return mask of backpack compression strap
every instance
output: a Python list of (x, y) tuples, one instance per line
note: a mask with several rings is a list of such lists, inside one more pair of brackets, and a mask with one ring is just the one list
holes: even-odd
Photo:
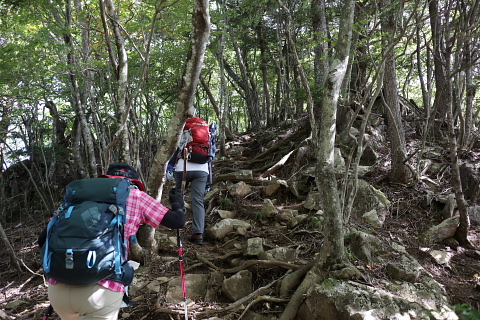
[(43, 266), (45, 273), (51, 272), (50, 271), (51, 257), (51, 253), (49, 253), (49, 239), (50, 231), (52, 227), (58, 219), (58, 215), (61, 210), (64, 208), (60, 207), (54, 214), (53, 218), (50, 220), (47, 226), (47, 234), (45, 244), (45, 253), (43, 259)]
[[(126, 223), (126, 216), (125, 212), (121, 206), (116, 206), (112, 204), (109, 208), (115, 215), (115, 218), (111, 222), (111, 226), (114, 226), (118, 231), (122, 230), (122, 228)], [(123, 242), (124, 244), (123, 234), (119, 231), (115, 240), (115, 252), (116, 250), (115, 259), (115, 274), (122, 274), (121, 255), (121, 246)]]

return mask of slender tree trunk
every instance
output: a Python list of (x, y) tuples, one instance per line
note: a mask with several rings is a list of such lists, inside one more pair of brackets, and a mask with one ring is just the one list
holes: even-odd
[(72, 6), (70, 0), (66, 0), (65, 13), (65, 29), (67, 31), (64, 35), (65, 44), (71, 49), (67, 55), (67, 63), (70, 67), (69, 73), (69, 77), (72, 93), (72, 103), (78, 120), (77, 127), (78, 133), (72, 147), (84, 151), (83, 157), (79, 151), (76, 163), (75, 164), (82, 178), (93, 177), (97, 175), (97, 170), (94, 145), (92, 133), (86, 116), (86, 100), (79, 84), (77, 71), (79, 62), (77, 60), (71, 36), (68, 32), (71, 28), (72, 14)]
[[(464, 43), (463, 62), (463, 68), (465, 68), (465, 80), (466, 84), (465, 97), (465, 121), (463, 129), (463, 139), (460, 140), (460, 148), (469, 146), (472, 139), (473, 141), (472, 133), (474, 124), (474, 120), (473, 116), (474, 112), (474, 100), (477, 90), (477, 85), (473, 82), (474, 76), (474, 63), (475, 51), (479, 49), (475, 47), (475, 39), (472, 39), (471, 32), (462, 32), (461, 34), (460, 43)], [(480, 8), (480, 1), (473, 1), (473, 3), (468, 2), (464, 3), (462, 2), (458, 4), (462, 7), (462, 12), (469, 13), (460, 17), (463, 21), (461, 28), (463, 30), (478, 30), (479, 24), (478, 16)]]
[(160, 199), (165, 179), (166, 166), (171, 156), (174, 152), (178, 141), (181, 135), (185, 123), (188, 118), (195, 115), (194, 105), (193, 102), (199, 79), (203, 65), (204, 57), (210, 34), (210, 23), (209, 2), (206, 0), (195, 0), (192, 18), (193, 31), (190, 48), (187, 57), (185, 70), (182, 79), (181, 91), (177, 103), (175, 116), (168, 125), (167, 134), (161, 142), (152, 167), (152, 174), (149, 181), (148, 186), (151, 193)]
[[(324, 89), (322, 93), (320, 110), (313, 110), (314, 106), (306, 78), (301, 67), (299, 71), (307, 93), (310, 119), (312, 124), (312, 136), (317, 159), (315, 180), (321, 195), (321, 201), (325, 214), (324, 229), (325, 233), (324, 242), (319, 254), (316, 265), (310, 270), (300, 286), (296, 291), (279, 319), (284, 320), (293, 320), (303, 300), (302, 297), (312, 285), (327, 274), (329, 269), (335, 264), (343, 262), (344, 256), (344, 231), (343, 218), (338, 188), (334, 170), (334, 147), (337, 104), (342, 83), (348, 66), (351, 46), (355, 0), (347, 0), (343, 4), (338, 37), (335, 47), (335, 54), (326, 79)], [(281, 0), (277, 0), (282, 8), (287, 11)], [(287, 19), (290, 23), (290, 15)]]
[[(221, 119), (222, 113), (218, 104), (210, 88), (210, 87), (201, 74), (200, 77), (200, 81), (202, 86), (206, 93), (209, 100), (213, 107), (218, 118)], [(228, 127), (225, 127), (225, 135), (230, 138), (232, 139), (233, 135)]]
[[(226, 156), (226, 148), (225, 144), (226, 142), (227, 124), (228, 114), (230, 109), (229, 107), (230, 103), (229, 99), (227, 81), (225, 69), (224, 51), (226, 39), (225, 32), (220, 32), (218, 39), (218, 46), (217, 50), (216, 57), (219, 63), (220, 81), (220, 114), (218, 115), (220, 120), (219, 130), (220, 138), (219, 145), (220, 143), (220, 153), (221, 157)], [(219, 9), (222, 13), (222, 16), (226, 25), (228, 25), (228, 18), (227, 9), (225, 8), (225, 4), (223, 0), (218, 0)]]
[(261, 123), (260, 106), (259, 107), (258, 93), (255, 88), (251, 86), (250, 81), (250, 77), (244, 59), (244, 57), (237, 42), (234, 39), (232, 42), (235, 51), (240, 72), (242, 79), (243, 88), (245, 93), (245, 101), (248, 114), (249, 118), (249, 130), (257, 130), (262, 127)]
[(473, 247), (468, 238), (468, 232), (470, 225), (466, 204), (463, 193), (460, 175), (458, 155), (457, 138), (455, 133), (452, 104), (450, 104), (447, 111), (448, 129), (448, 140), (450, 148), (450, 163), (452, 171), (452, 183), (455, 194), (456, 202), (459, 212), (460, 222), (455, 234), (456, 240), (463, 246), (467, 248), (473, 248)]
[(272, 119), (271, 100), (270, 89), (269, 85), (268, 76), (269, 65), (267, 57), (267, 44), (264, 37), (263, 29), (264, 27), (262, 23), (257, 26), (257, 32), (260, 43), (261, 66), (263, 87), (264, 107), (264, 112), (266, 120), (267, 127), (272, 124)]
[[(115, 100), (116, 110), (116, 118), (119, 127), (116, 132), (112, 142), (107, 148), (107, 152), (116, 145), (117, 147), (120, 162), (124, 162), (131, 163), (130, 147), (129, 140), (128, 131), (126, 127), (129, 114), (129, 107), (127, 105), (128, 69), (128, 58), (116, 7), (112, 0), (100, 0), (99, 4), (101, 8), (101, 12), (106, 15), (108, 19), (101, 19), (104, 23), (109, 20), (110, 24), (115, 40), (117, 61), (112, 66), (116, 72), (117, 79)], [(110, 162), (110, 155), (107, 153), (107, 162)], [(104, 26), (104, 29), (108, 29), (108, 26)], [(111, 56), (115, 55), (110, 51)], [(105, 40), (109, 43), (109, 38)]]
[(8, 254), (10, 258), (10, 261), (15, 268), (19, 273), (23, 273), (23, 271), (19, 263), (14, 249), (10, 243), (1, 223), (0, 221), (0, 238), (1, 238), (5, 248), (7, 249)]
[(451, 103), (452, 93), (449, 91), (453, 88), (449, 84), (450, 79), (448, 78), (449, 72), (449, 66), (447, 66), (446, 60), (450, 58), (445, 43), (445, 38), (449, 36), (444, 24), (441, 23), (445, 20), (445, 24), (449, 24), (448, 16), (440, 16), (438, 0), (428, 0), (433, 42), (433, 58), (435, 69), (435, 80), (436, 88), (433, 106), (433, 112), (432, 116), (435, 120), (430, 123), (437, 123), (433, 126), (436, 137), (439, 133), (439, 130), (446, 119), (446, 115), (449, 105)]
[[(418, 77), (421, 86), (422, 94), (422, 99), (424, 110), (424, 115), (428, 121), (430, 117), (431, 101), (432, 90), (431, 92), (431, 80), (430, 54), (430, 50), (428, 50), (424, 53), (427, 55), (426, 60), (427, 64), (425, 72), (421, 63), (416, 64), (417, 67)], [(425, 8), (419, 11), (415, 11), (415, 19), (416, 23), (415, 27), (416, 39), (416, 56), (418, 61), (422, 60), (423, 45), (422, 29), (424, 26), (423, 19), (423, 15)]]
[(344, 259), (344, 245), (343, 216), (337, 184), (334, 169), (334, 148), (337, 105), (341, 86), (348, 67), (353, 29), (353, 21), (355, 5), (355, 0), (348, 0), (343, 3), (338, 39), (335, 48), (334, 58), (330, 67), (328, 76), (325, 83), (325, 91), (322, 95), (322, 103), (320, 112), (314, 111), (313, 113), (316, 117), (314, 121), (320, 125), (311, 133), (315, 136), (313, 140), (316, 144), (317, 155), (316, 176), (316, 183), (321, 193), (321, 203), (324, 204), (325, 220), (325, 239), (324, 244), (320, 251), (320, 258), (328, 268)]
[[(325, 0), (313, 0), (311, 4), (312, 20), (312, 30), (314, 34), (314, 40), (317, 44), (314, 49), (315, 57), (314, 55), (315, 85), (317, 90), (321, 91), (323, 88), (329, 72), (329, 59), (327, 59), (328, 55), (328, 44), (327, 40), (328, 33), (326, 17)], [(319, 111), (321, 111), (319, 107), (314, 108)], [(315, 96), (319, 97), (319, 95), (313, 95)], [(320, 102), (317, 101), (316, 104)]]
[[(162, 197), (162, 193), (165, 181), (166, 166), (171, 156), (173, 155), (187, 119), (195, 115), (195, 111), (193, 102), (203, 65), (204, 57), (210, 33), (210, 21), (209, 4), (208, 0), (195, 0), (192, 18), (193, 29), (190, 48), (186, 58), (185, 69), (182, 79), (181, 91), (176, 106), (176, 111), (175, 115), (168, 124), (167, 133), (159, 143), (159, 147), (152, 165), (150, 178), (147, 184), (147, 191), (155, 198), (160, 201)], [(139, 244), (151, 248), (155, 248), (154, 237), (155, 229), (148, 225), (142, 225), (139, 230)], [(141, 260), (141, 252), (136, 246), (132, 253), (135, 258)]]
[(5, 194), (5, 185), (4, 170), (6, 167), (4, 166), (5, 160), (4, 155), (5, 157), (6, 148), (7, 134), (10, 123), (10, 113), (12, 109), (12, 103), (8, 100), (1, 104), (0, 131), (0, 221), (2, 221), (6, 213), (5, 202), (6, 199)]
[[(410, 179), (410, 172), (404, 161), (407, 155), (405, 137), (400, 110), (396, 69), (395, 54), (395, 50), (388, 50), (385, 54), (385, 71), (383, 87), (384, 87), (384, 99), (388, 122), (388, 134), (390, 142), (391, 158), (391, 162), (390, 181), (405, 183)], [(401, 16), (403, 12), (403, 8), (399, 8), (400, 4), (392, 4), (392, 0), (384, 0), (383, 5), (388, 11), (383, 13), (382, 28), (384, 35), (384, 48), (388, 47), (388, 43), (395, 41), (397, 23), (396, 18)]]

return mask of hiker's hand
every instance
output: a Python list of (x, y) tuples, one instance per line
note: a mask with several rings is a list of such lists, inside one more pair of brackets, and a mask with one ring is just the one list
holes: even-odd
[(169, 199), (170, 203), (172, 206), (173, 208), (174, 202), (175, 203), (181, 206), (179, 207), (182, 208), (184, 207), (184, 201), (183, 196), (180, 191), (175, 190), (177, 189), (172, 189), (169, 194)]
[(171, 229), (182, 229), (185, 225), (186, 221), (186, 217), (182, 208), (178, 209), (179, 208), (175, 209), (171, 209), (167, 211), (167, 212), (164, 216), (160, 224), (167, 227)]
[(175, 174), (173, 169), (168, 169), (167, 172), (167, 179), (170, 181), (175, 181)]
[(181, 203), (175, 202), (171, 204), (172, 206), (172, 210), (177, 211), (181, 210), (183, 214), (183, 205), (179, 204)]

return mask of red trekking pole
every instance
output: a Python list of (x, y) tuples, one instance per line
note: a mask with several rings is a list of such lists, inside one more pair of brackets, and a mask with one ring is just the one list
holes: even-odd
[[(185, 320), (188, 320), (187, 304), (187, 300), (186, 285), (184, 268), (183, 251), (183, 247), (182, 240), (180, 235), (180, 231), (181, 230), (177, 229), (177, 242), (179, 253), (179, 260), (181, 277), (182, 285), (183, 298), (184, 304)], [(181, 189), (182, 197), (185, 197), (186, 181), (187, 169), (188, 151), (187, 147), (183, 151), (183, 156), (184, 164), (182, 182)]]
[(184, 267), (183, 254), (183, 246), (182, 241), (180, 235), (180, 231), (181, 230), (177, 229), (177, 242), (179, 253), (179, 260), (181, 277), (184, 306), (185, 318), (186, 320), (188, 319), (187, 306), (186, 284), (185, 277)]

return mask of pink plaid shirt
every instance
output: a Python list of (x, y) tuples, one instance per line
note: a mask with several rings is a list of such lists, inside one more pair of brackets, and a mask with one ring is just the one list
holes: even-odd
[[(125, 226), (125, 232), (124, 236), (127, 240), (131, 236), (136, 234), (141, 224), (148, 224), (155, 228), (157, 228), (165, 215), (169, 209), (158, 202), (155, 199), (144, 192), (137, 189), (132, 189), (130, 192), (126, 202), (127, 218), (127, 222)], [(116, 292), (122, 292), (125, 290), (125, 286), (121, 283), (105, 279), (98, 282), (99, 285)], [(48, 281), (51, 284), (57, 284), (56, 280), (50, 278)]]

